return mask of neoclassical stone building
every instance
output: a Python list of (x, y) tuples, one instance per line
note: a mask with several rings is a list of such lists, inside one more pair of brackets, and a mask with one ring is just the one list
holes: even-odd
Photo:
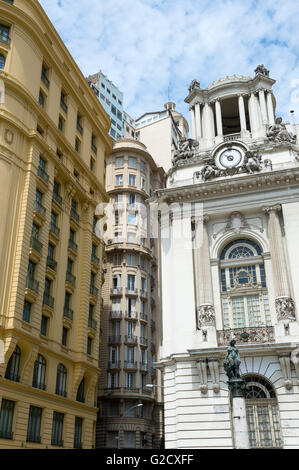
[(250, 447), (299, 448), (299, 368), (298, 364), (299, 342), (298, 308), (299, 296), (299, 246), (298, 241), (299, 219), (299, 151), (295, 126), (285, 125), (275, 115), (276, 102), (271, 88), (275, 81), (269, 77), (269, 71), (262, 65), (257, 67), (254, 77), (234, 76), (218, 80), (202, 90), (196, 80), (191, 83), (186, 101), (190, 106), (193, 139), (183, 140), (173, 160), (173, 167), (168, 173), (166, 189), (158, 191), (152, 205), (159, 203), (160, 216), (163, 331), (159, 367), (164, 373), (165, 439), (167, 448), (234, 448), (234, 427), (229, 393), (223, 363), (229, 339), (235, 338), (242, 359), (241, 370), (247, 384), (246, 403)]

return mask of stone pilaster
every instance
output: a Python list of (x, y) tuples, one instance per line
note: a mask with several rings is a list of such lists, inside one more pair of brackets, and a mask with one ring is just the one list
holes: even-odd
[(267, 109), (268, 115), (269, 125), (274, 125), (275, 121), (274, 115), (274, 111), (272, 99), (272, 95), (271, 91), (268, 91), (266, 97)]
[(238, 101), (239, 113), (240, 121), (241, 131), (247, 130), (246, 125), (246, 118), (245, 113), (244, 98), (242, 94), (238, 95)]
[(192, 106), (188, 109), (190, 110), (191, 120), (191, 124), (192, 138), (195, 139), (196, 139), (196, 127), (195, 114), (195, 110), (194, 106)]
[(219, 100), (216, 100), (215, 103), (216, 120), (217, 130), (217, 136), (222, 136), (223, 134), (222, 120), (221, 109), (221, 105)]
[(198, 141), (202, 136), (201, 127), (201, 114), (200, 103), (196, 103), (195, 106), (195, 117), (196, 133), (196, 137)]
[(258, 89), (259, 96), (259, 100), (262, 117), (262, 120), (264, 125), (268, 124), (267, 111), (266, 106), (265, 95), (265, 91), (264, 89), (260, 89), (259, 91)]

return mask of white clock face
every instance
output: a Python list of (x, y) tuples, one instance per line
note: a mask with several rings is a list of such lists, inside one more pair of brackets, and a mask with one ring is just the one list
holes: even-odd
[(232, 149), (227, 149), (221, 152), (221, 153), (219, 157), (219, 164), (225, 168), (232, 168), (237, 166), (241, 163), (242, 159), (242, 153), (238, 150), (235, 148), (230, 148)]

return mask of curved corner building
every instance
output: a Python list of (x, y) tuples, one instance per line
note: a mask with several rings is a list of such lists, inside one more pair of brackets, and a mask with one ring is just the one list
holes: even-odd
[(37, 0), (0, 0), (0, 7), (0, 266), (0, 448), (92, 448), (95, 441), (95, 427), (97, 412), (97, 385), (99, 373), (98, 363), (101, 304), (101, 284), (102, 242), (93, 234), (95, 208), (99, 202), (106, 201), (104, 182), (104, 157), (111, 152), (112, 144), (108, 135), (109, 119)]
[[(164, 169), (158, 168), (143, 143), (132, 139), (119, 139), (115, 144), (112, 152), (107, 159), (106, 174), (106, 189), (110, 199), (112, 213), (108, 218), (107, 227), (105, 272), (105, 282), (103, 286), (104, 310), (101, 322), (102, 332), (102, 340), (100, 354), (100, 366), (101, 372), (99, 392), (100, 412), (97, 430), (97, 447), (118, 447), (118, 436), (120, 435), (119, 448), (156, 448), (162, 446), (162, 413), (160, 377), (154, 366), (159, 354), (161, 325), (159, 260), (158, 239), (151, 236), (148, 209), (145, 202), (155, 190), (164, 187)], [(156, 385), (150, 388), (148, 384)]]

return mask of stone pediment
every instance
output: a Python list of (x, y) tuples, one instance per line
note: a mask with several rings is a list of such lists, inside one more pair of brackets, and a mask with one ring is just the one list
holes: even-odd
[(234, 75), (232, 76), (227, 76), (223, 78), (221, 78), (211, 83), (207, 88), (207, 90), (209, 90), (220, 85), (228, 83), (237, 82), (247, 82), (251, 80), (252, 80), (252, 78), (248, 76), (238, 75)]

